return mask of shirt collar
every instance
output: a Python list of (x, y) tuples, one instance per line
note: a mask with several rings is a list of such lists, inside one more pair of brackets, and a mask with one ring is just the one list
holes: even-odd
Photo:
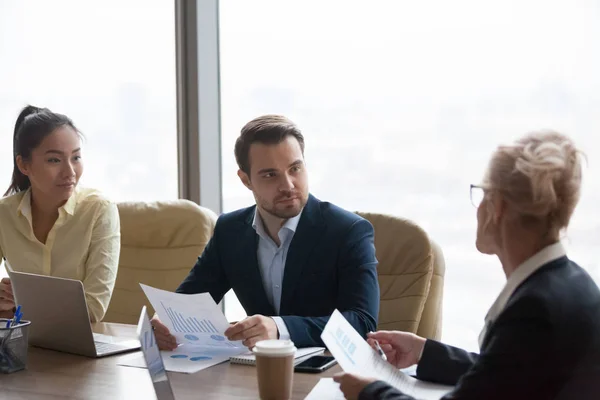
[[(257, 207), (256, 207), (253, 219), (252, 226), (255, 230), (261, 237), (269, 237), (268, 233), (267, 233)], [(282, 226), (279, 232), (285, 229), (289, 231), (293, 234), (295, 233), (301, 216), (303, 211), (303, 210), (296, 216), (288, 219)]]
[(517, 267), (509, 277), (503, 289), (485, 317), (486, 322), (495, 320), (503, 310), (506, 304), (516, 289), (529, 277), (542, 267), (548, 263), (566, 255), (566, 251), (563, 245), (559, 241), (544, 248)]
[(17, 208), (17, 214), (19, 215), (23, 215), (29, 219), (31, 218), (31, 189), (27, 189), (20, 201), (19, 205)]
[(78, 196), (77, 195), (77, 190), (76, 188), (70, 197), (67, 201), (61, 208), (65, 210), (70, 216), (74, 215), (75, 210)]
[[(31, 188), (26, 190), (17, 208), (17, 214), (23, 215), (29, 219), (31, 219)], [(62, 209), (71, 216), (74, 215), (75, 209), (77, 202), (77, 188), (64, 205), (59, 208), (59, 210)]]

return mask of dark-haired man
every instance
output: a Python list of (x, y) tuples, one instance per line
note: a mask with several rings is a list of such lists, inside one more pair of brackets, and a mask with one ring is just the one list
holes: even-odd
[[(275, 115), (266, 115), (254, 119), (244, 126), (235, 145), (235, 155), (239, 168), (238, 175), (244, 185), (253, 192), (257, 205), (219, 216), (213, 236), (188, 276), (176, 291), (188, 294), (209, 292), (217, 303), (229, 289), (233, 289), (249, 317), (231, 326), (225, 333), (230, 340), (242, 340), (245, 346), (252, 348), (257, 341), (265, 339), (289, 338), (299, 347), (323, 345), (320, 335), (332, 311), (337, 308), (361, 335), (376, 330), (379, 305), (379, 289), (372, 227), (369, 222), (332, 204), (320, 201), (309, 194), (307, 173), (304, 158), (304, 138), (297, 126), (286, 117)], [(159, 346), (164, 349), (172, 349), (176, 346), (175, 339), (155, 316), (152, 320)]]

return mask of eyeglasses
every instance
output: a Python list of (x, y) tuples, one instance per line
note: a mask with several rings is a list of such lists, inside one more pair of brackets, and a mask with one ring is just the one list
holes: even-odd
[(471, 184), (470, 187), (470, 198), (471, 202), (474, 207), (478, 208), (480, 204), (483, 200), (485, 196), (485, 191), (483, 187), (476, 185)]

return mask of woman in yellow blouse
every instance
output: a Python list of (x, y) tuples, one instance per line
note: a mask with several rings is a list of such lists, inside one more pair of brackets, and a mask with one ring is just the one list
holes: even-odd
[[(102, 320), (109, 304), (116, 276), (120, 249), (120, 223), (117, 207), (95, 190), (76, 187), (84, 169), (81, 157), (81, 136), (71, 120), (64, 115), (27, 105), (23, 110), (16, 121), (13, 141), (14, 167), (11, 185), (0, 202), (0, 261), (3, 257), (15, 271), (82, 280), (91, 322)], [(11, 317), (15, 306), (9, 279), (4, 278), (0, 284), (0, 317)]]

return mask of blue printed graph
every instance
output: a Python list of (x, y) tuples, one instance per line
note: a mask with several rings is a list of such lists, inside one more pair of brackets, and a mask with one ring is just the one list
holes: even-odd
[(211, 360), (212, 358), (213, 357), (203, 356), (195, 356), (197, 357), (192, 357), (191, 356), (190, 361), (198, 361)]
[(354, 343), (350, 343), (349, 347), (348, 348), (348, 353), (351, 355), (353, 355), (356, 349), (356, 347)]
[(143, 349), (147, 349), (152, 348), (155, 342), (154, 339), (154, 335), (149, 331), (145, 331), (144, 334), (143, 343), (141, 343)]
[(174, 354), (170, 356), (170, 358), (175, 359), (188, 359), (188, 357), (189, 357), (189, 361), (198, 362), (196, 361), (201, 361), (212, 360), (212, 357), (206, 356), (196, 356), (190, 357), (188, 355), (182, 354)]
[(172, 322), (175, 332), (186, 333), (219, 333), (215, 326), (214, 326), (210, 320), (203, 319), (199, 319), (195, 317), (187, 317), (181, 313), (174, 310), (170, 307), (167, 307), (161, 302), (166, 314)]
[(225, 339), (225, 337), (220, 335), (214, 335), (214, 334), (210, 336), (213, 340), (217, 341), (221, 342), (219, 341), (224, 341)]
[(196, 336), (191, 334), (186, 334), (184, 337), (189, 340), (194, 341), (196, 341), (200, 339)]
[(352, 364), (356, 364), (353, 356), (356, 350), (356, 346), (351, 340), (351, 339), (344, 331), (341, 327), (336, 328), (335, 336), (331, 331), (330, 333), (333, 337), (337, 344), (341, 349)]

